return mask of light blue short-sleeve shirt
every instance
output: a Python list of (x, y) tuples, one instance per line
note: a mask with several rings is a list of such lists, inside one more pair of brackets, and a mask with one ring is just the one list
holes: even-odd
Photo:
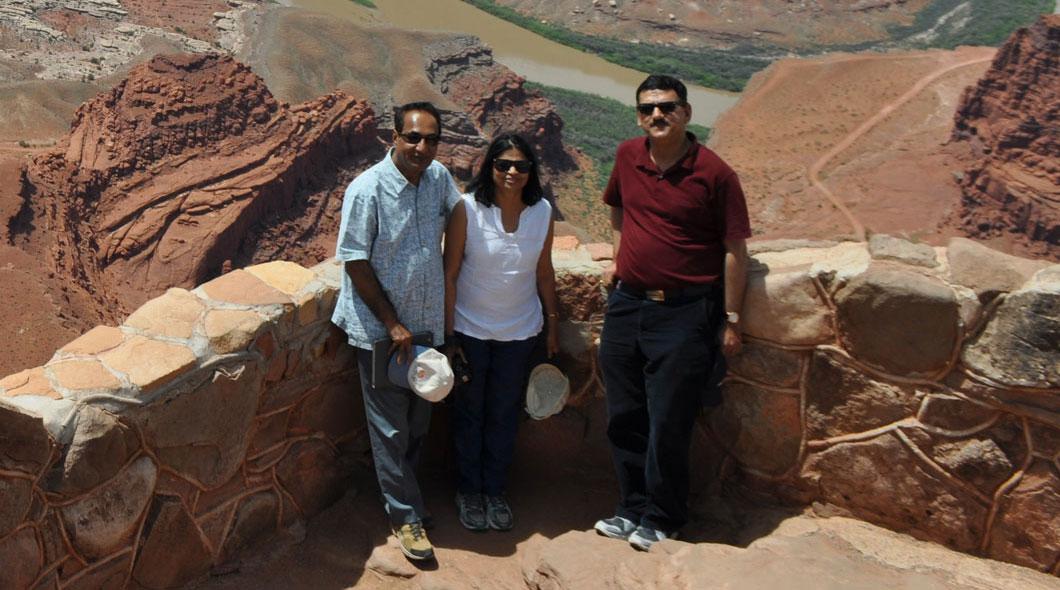
[[(441, 242), (449, 212), (461, 196), (450, 173), (438, 162), (432, 162), (422, 176), (418, 186), (412, 185), (397, 168), (389, 152), (382, 160), (358, 176), (345, 190), (336, 254), (337, 260), (344, 262), (359, 260), (369, 261), (385, 293), (403, 325), (412, 333), (431, 331), (436, 347), (444, 341), (444, 278), (441, 253)], [(374, 315), (357, 293), (348, 274), (344, 270), (339, 296), (331, 321), (346, 332), (351, 346), (370, 349), (374, 341), (388, 337), (385, 327)]]

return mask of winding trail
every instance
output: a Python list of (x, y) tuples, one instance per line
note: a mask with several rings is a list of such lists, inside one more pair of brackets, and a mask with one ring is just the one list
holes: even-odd
[(902, 95), (885, 105), (874, 115), (868, 119), (825, 153), (807, 169), (807, 176), (812, 186), (820, 191), (844, 216), (851, 225), (857, 240), (864, 242), (866, 238), (864, 226), (841, 200), (825, 186), (820, 176), (823, 169), (841, 153), (899, 108), (914, 98), (928, 86), (941, 77), (957, 69), (991, 61), (993, 57), (969, 60), (946, 66), (923, 77)]

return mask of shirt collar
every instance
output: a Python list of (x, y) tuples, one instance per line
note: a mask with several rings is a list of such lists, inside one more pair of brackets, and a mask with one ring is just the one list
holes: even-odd
[[(696, 136), (691, 131), (686, 131), (686, 138), (691, 142), (691, 146), (684, 156), (673, 165), (667, 172), (680, 169), (692, 170), (694, 161), (701, 147)], [(650, 155), (650, 150), (649, 139), (646, 135), (639, 144), (640, 148), (635, 161), (635, 166), (650, 170), (656, 170), (657, 168)]]
[[(381, 163), (380, 176), (379, 180), (389, 189), (398, 194), (411, 184), (393, 162), (393, 148), (391, 147), (385, 155)], [(421, 184), (426, 176), (426, 170), (421, 178)]]

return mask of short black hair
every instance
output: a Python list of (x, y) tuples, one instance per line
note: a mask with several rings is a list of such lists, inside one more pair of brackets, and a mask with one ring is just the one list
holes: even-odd
[(531, 162), (531, 167), (526, 185), (522, 188), (522, 201), (528, 206), (532, 206), (542, 199), (544, 192), (541, 185), (538, 171), (539, 162), (529, 142), (519, 135), (511, 133), (506, 133), (495, 137), (489, 145), (483, 158), (477, 174), (468, 185), (467, 191), (473, 194), (477, 201), (491, 207), (495, 204), (495, 186), (493, 180), (493, 163), (504, 152), (514, 148), (523, 153), (527, 160)]
[(635, 98), (635, 102), (639, 102), (640, 95), (643, 91), (652, 90), (671, 90), (676, 92), (679, 98), (682, 103), (687, 103), (687, 87), (678, 79), (668, 75), (652, 74), (647, 77), (637, 88)]
[(405, 113), (412, 111), (421, 111), (426, 112), (434, 117), (438, 125), (439, 133), (441, 132), (442, 124), (441, 116), (437, 108), (430, 102), (423, 101), (411, 102), (393, 108), (394, 130), (400, 134), (403, 130)]

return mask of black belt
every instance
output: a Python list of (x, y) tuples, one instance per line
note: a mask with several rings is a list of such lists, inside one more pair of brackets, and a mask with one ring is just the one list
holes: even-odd
[(642, 299), (660, 302), (683, 299), (691, 299), (721, 292), (721, 285), (711, 284), (695, 285), (691, 286), (667, 289), (640, 289), (620, 280), (617, 284), (617, 289), (625, 294)]

